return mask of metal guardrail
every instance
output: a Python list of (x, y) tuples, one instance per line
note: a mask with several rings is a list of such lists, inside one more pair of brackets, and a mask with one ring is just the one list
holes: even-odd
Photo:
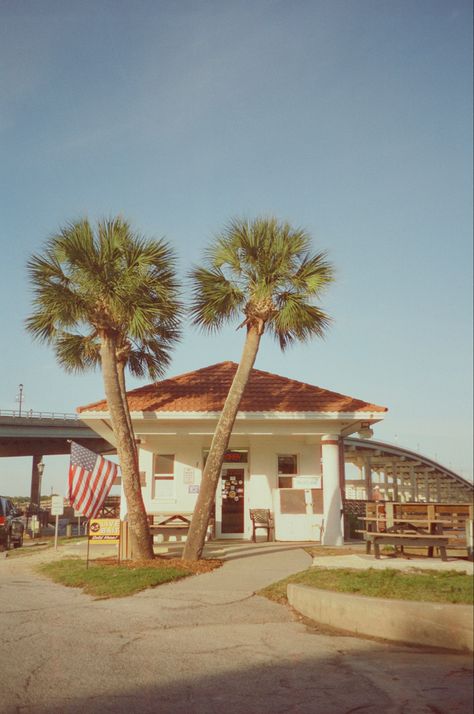
[(19, 410), (10, 410), (0, 409), (0, 416), (5, 416), (18, 418), (41, 419), (59, 419), (78, 420), (78, 415), (64, 412), (45, 412), (29, 410), (19, 412)]

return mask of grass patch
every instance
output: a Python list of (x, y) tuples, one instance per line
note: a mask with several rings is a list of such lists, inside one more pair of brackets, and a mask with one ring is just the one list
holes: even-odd
[(272, 600), (282, 603), (287, 603), (286, 590), (288, 583), (295, 583), (332, 591), (351, 593), (373, 597), (407, 600), (472, 604), (474, 600), (473, 595), (473, 576), (451, 571), (419, 570), (415, 572), (405, 572), (389, 569), (379, 570), (329, 569), (314, 567), (266, 587), (258, 593)]
[(37, 569), (55, 582), (70, 587), (82, 588), (83, 592), (99, 598), (125, 597), (148, 588), (179, 579), (193, 574), (189, 568), (158, 559), (148, 562), (118, 564), (109, 560), (101, 561), (91, 561), (88, 569), (84, 560), (77, 558), (67, 558), (40, 565)]

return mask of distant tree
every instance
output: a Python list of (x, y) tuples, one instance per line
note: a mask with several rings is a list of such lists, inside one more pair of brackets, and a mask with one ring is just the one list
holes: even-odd
[(95, 231), (86, 219), (68, 224), (48, 240), (43, 255), (33, 255), (27, 264), (34, 295), (33, 311), (26, 321), (27, 330), (37, 339), (52, 344), (60, 363), (70, 369), (95, 365), (99, 351), (104, 388), (116, 441), (127, 505), (131, 542), (135, 559), (152, 559), (153, 551), (141, 490), (134, 438), (125, 392), (124, 369), (127, 364), (136, 374), (149, 368), (157, 374), (159, 354), (166, 356), (173, 338), (164, 346), (153, 343), (161, 326), (176, 326), (181, 311), (175, 274), (175, 260), (173, 252), (167, 242), (146, 239), (133, 232), (128, 223), (119, 217), (98, 222)]
[(193, 289), (192, 313), (194, 324), (208, 331), (218, 330), (225, 322), (244, 318), (238, 327), (246, 327), (246, 336), (242, 356), (215, 431), (204, 470), (200, 489), (183, 555), (183, 559), (194, 560), (201, 558), (207, 526), (212, 510), (219, 477), (238, 409), (256, 357), (262, 335), (266, 331), (273, 334), (283, 350), (295, 341), (305, 341), (313, 337), (322, 337), (329, 323), (329, 317), (313, 303), (334, 280), (334, 271), (324, 252), (311, 254), (311, 238), (304, 230), (294, 228), (273, 218), (258, 218), (252, 221), (234, 219), (206, 252), (205, 267), (197, 267), (192, 271)]

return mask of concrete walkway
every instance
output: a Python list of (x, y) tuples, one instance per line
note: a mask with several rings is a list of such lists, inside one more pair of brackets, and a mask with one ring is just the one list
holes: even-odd
[(0, 711), (4, 714), (26, 712), (34, 714), (151, 712), (192, 714), (313, 713), (330, 714), (375, 713), (403, 714), (471, 712), (471, 663), (468, 657), (328, 634), (304, 623), (287, 608), (255, 595), (255, 590), (310, 565), (312, 560), (298, 544), (241, 544), (224, 548), (227, 562), (216, 571), (149, 590), (132, 597), (113, 600), (96, 600), (77, 591), (53, 584), (31, 570), (35, 562), (52, 555), (51, 551), (26, 558), (0, 560)]

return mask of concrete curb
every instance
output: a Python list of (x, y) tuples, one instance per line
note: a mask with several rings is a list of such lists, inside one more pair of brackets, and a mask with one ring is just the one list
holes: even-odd
[(303, 615), (319, 623), (357, 634), (373, 636), (394, 641), (465, 651), (473, 651), (473, 635), (474, 625), (473, 608), (469, 605), (392, 600), (355, 595), (319, 589), (304, 585), (290, 584), (286, 587), (289, 604)]

